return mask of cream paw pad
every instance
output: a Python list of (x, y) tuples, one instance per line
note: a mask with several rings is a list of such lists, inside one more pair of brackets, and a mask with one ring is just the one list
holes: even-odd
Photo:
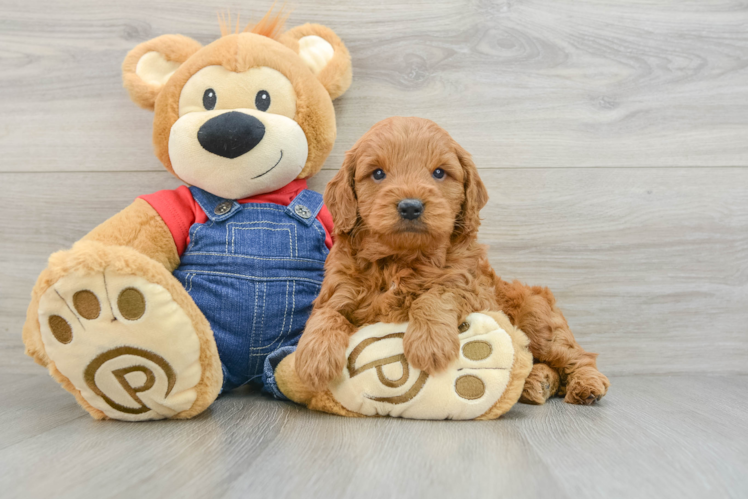
[[(519, 398), (525, 380), (532, 366), (532, 357), (527, 347), (528, 341), (524, 333), (513, 327), (504, 313), (471, 313), (460, 327), (460, 355), (445, 371), (431, 375), (411, 367), (403, 353), (403, 337), (408, 323), (396, 324), (380, 323), (364, 327), (351, 336), (346, 354), (346, 368), (330, 385), (328, 392), (301, 398), (310, 408), (351, 416), (386, 416), (416, 419), (443, 420), (493, 419), (508, 411)], [(298, 399), (299, 392), (292, 389), (287, 392)], [(276, 376), (285, 374), (280, 366)]]
[(123, 420), (146, 420), (170, 417), (191, 407), (197, 396), (195, 389), (202, 373), (199, 360), (200, 344), (191, 322), (164, 288), (138, 277), (102, 273), (97, 275), (72, 275), (60, 280), (43, 295), (40, 301), (39, 315), (42, 337), (48, 355), (62, 374), (69, 379), (87, 402), (111, 418)]
[[(189, 417), (203, 410), (216, 396), (221, 383), (220, 364), (207, 322), (191, 301), (181, 285), (163, 267), (131, 250), (82, 242), (71, 250), (54, 254), (44, 278), (36, 316), (49, 372), (69, 391), (75, 395), (79, 403), (94, 417), (134, 421)], [(122, 258), (112, 258), (117, 251)]]

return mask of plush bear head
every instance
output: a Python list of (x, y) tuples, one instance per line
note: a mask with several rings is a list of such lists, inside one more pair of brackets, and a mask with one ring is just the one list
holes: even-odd
[(127, 56), (123, 64), (123, 81), (133, 101), (141, 107), (155, 111), (153, 137), (156, 154), (167, 169), (184, 182), (223, 198), (238, 199), (279, 189), (295, 179), (308, 177), (318, 172), (331, 150), (336, 136), (335, 116), (332, 101), (346, 91), (351, 81), (351, 63), (348, 51), (336, 34), (326, 27), (309, 23), (280, 34), (283, 21), (278, 14), (274, 18), (268, 13), (263, 20), (244, 32), (231, 33), (222, 25), (223, 37), (205, 46), (183, 35), (163, 35), (138, 45)]

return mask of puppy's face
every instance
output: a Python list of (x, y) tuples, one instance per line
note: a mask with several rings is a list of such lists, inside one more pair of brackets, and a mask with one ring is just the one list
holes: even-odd
[(370, 234), (394, 249), (409, 249), (426, 248), (444, 241), (469, 226), (478, 224), (478, 212), (485, 203), (487, 196), (469, 155), (441, 128), (428, 119), (396, 117), (380, 122), (364, 135), (347, 155), (345, 165), (326, 190), (326, 200), (335, 220), (337, 232), (347, 232), (355, 225), (366, 228)]
[(362, 221), (374, 234), (392, 239), (402, 246), (420, 246), (434, 239), (443, 239), (451, 234), (464, 200), (464, 173), (449, 136), (439, 127), (395, 127), (381, 127), (373, 131), (360, 146), (359, 157), (356, 163), (354, 176), (359, 215)]

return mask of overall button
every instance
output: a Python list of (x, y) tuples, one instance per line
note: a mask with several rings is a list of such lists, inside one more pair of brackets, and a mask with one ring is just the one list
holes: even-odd
[(305, 206), (300, 204), (295, 206), (294, 210), (296, 214), (305, 219), (309, 219), (312, 216), (312, 212)]
[(228, 201), (225, 201), (216, 206), (216, 207), (213, 212), (217, 215), (222, 215), (227, 213), (231, 210), (232, 204), (232, 203)]

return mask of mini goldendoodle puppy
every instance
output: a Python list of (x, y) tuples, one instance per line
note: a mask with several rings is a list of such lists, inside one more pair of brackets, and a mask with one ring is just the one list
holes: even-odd
[(554, 394), (565, 394), (566, 403), (591, 404), (605, 395), (610, 381), (596, 369), (596, 354), (587, 352), (578, 345), (550, 290), (501, 280), (489, 264), (485, 248), (477, 242), (480, 210), (489, 198), (470, 155), (434, 122), (425, 119), (395, 117), (378, 122), (347, 153), (342, 167), (326, 188), (325, 201), (334, 218), (336, 241), (326, 263), (326, 273), (319, 297), (299, 343), (296, 361), (297, 374), (313, 389), (321, 390), (344, 369), (349, 336), (365, 324), (409, 322), (403, 341), (405, 355), (410, 364), (431, 374), (443, 370), (459, 355), (458, 328), (468, 314), (476, 311), (501, 310), (529, 337), (532, 354), (536, 360), (521, 397), (524, 402), (541, 404)]

